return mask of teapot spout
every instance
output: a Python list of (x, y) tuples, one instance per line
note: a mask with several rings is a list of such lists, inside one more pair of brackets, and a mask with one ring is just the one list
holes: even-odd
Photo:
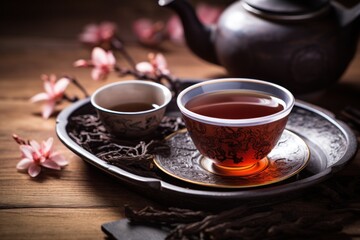
[(357, 4), (350, 9), (348, 9), (343, 6), (337, 2), (333, 1), (331, 3), (335, 8), (339, 17), (341, 25), (342, 26), (344, 27), (349, 25), (355, 22), (355, 23), (359, 23), (360, 21), (360, 3)]
[(193, 8), (187, 0), (159, 0), (158, 3), (161, 6), (165, 6), (170, 8), (176, 12), (180, 18), (183, 26), (185, 38), (187, 44), (191, 51), (201, 58), (211, 63), (218, 64), (218, 60), (215, 52), (213, 40), (214, 36), (213, 37), (214, 28), (202, 24), (198, 18)]

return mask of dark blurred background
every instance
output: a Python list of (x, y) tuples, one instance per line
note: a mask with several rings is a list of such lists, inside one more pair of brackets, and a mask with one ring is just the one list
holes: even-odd
[[(20, 35), (45, 36), (72, 38), (77, 35), (84, 25), (93, 22), (98, 22), (106, 20), (114, 21), (119, 27), (119, 31), (124, 37), (124, 33), (130, 33), (131, 29), (131, 23), (136, 19), (140, 17), (150, 18), (154, 20), (163, 20), (170, 16), (173, 12), (158, 5), (157, 0), (92, 0), (88, 1), (82, 0), (32, 0), (30, 1), (14, 0), (2, 1), (0, 9), (0, 36), (9, 35), (16, 36)], [(192, 0), (191, 2), (194, 6), (200, 2), (204, 2), (221, 6), (227, 6), (235, 0)], [(129, 39), (132, 36), (126, 35)]]
[[(27, 35), (43, 37), (55, 37), (72, 38), (77, 35), (84, 25), (90, 22), (99, 22), (105, 20), (111, 20), (118, 24), (120, 33), (131, 39), (131, 35), (125, 33), (130, 33), (132, 21), (140, 17), (145, 17), (157, 20), (166, 19), (172, 12), (167, 9), (158, 6), (158, 0), (91, 0), (87, 1), (83, 0), (33, 0), (29, 1), (23, 0), (6, 0), (1, 2), (0, 9), (0, 36), (12, 36)], [(201, 2), (221, 6), (227, 6), (237, 0), (189, 0), (194, 6)], [(359, 0), (340, 0), (340, 2), (346, 6), (351, 6), (359, 2)]]

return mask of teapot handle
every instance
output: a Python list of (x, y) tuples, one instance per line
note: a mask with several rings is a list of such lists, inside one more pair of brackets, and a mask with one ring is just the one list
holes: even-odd
[(340, 22), (341, 26), (345, 27), (346, 26), (360, 19), (360, 3), (358, 3), (350, 9), (349, 9), (345, 7), (341, 4), (335, 1), (331, 1), (331, 5), (335, 8), (339, 17)]

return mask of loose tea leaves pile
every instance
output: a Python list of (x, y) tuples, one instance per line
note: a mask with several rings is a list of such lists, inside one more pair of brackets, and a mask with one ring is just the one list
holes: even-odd
[(329, 181), (314, 188), (312, 192), (308, 192), (304, 197), (290, 201), (273, 204), (266, 203), (254, 205), (241, 205), (235, 208), (223, 211), (212, 211), (207, 212), (195, 210), (172, 208), (163, 210), (147, 207), (141, 210), (137, 211), (128, 206), (125, 206), (125, 214), (132, 224), (140, 224), (151, 225), (167, 229), (169, 233), (166, 239), (244, 239), (248, 240), (267, 239), (348, 239), (356, 236), (341, 231), (346, 223), (360, 218), (360, 177), (355, 178), (343, 178), (341, 183), (337, 181)]
[(85, 114), (72, 117), (69, 122), (69, 135), (76, 143), (99, 158), (110, 164), (117, 166), (123, 169), (142, 176), (158, 177), (154, 171), (152, 171), (154, 167), (152, 159), (154, 154), (160, 154), (165, 155), (169, 153), (169, 148), (163, 141), (164, 137), (180, 129), (184, 128), (184, 122), (178, 117), (173, 117), (165, 116), (157, 130), (145, 140), (133, 140), (114, 137), (108, 133), (96, 115), (92, 114)]

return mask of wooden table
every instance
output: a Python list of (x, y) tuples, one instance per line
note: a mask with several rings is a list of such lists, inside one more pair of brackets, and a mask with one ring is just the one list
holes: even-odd
[[(129, 204), (136, 208), (158, 204), (127, 188), (120, 182), (86, 163), (70, 151), (57, 139), (55, 131), (55, 116), (45, 121), (40, 115), (40, 105), (30, 103), (29, 98), (38, 93), (43, 91), (40, 75), (54, 73), (60, 76), (64, 74), (75, 76), (86, 88), (91, 93), (101, 85), (120, 80), (114, 74), (105, 82), (96, 82), (90, 79), (90, 71), (83, 69), (76, 69), (72, 67), (72, 63), (79, 58), (89, 58), (89, 52), (81, 47), (74, 39), (54, 37), (28, 36), (7, 36), (0, 39), (0, 184), (0, 239), (100, 239), (105, 237), (100, 228), (102, 223), (118, 220), (124, 217), (123, 208), (124, 204)], [(55, 137), (55, 146), (70, 162), (68, 166), (58, 173), (43, 171), (40, 176), (34, 179), (23, 173), (19, 173), (16, 169), (16, 165), (20, 159), (20, 153), (18, 145), (12, 140), (13, 132), (26, 139), (33, 139), (41, 141), (51, 137)], [(312, 102), (336, 113), (348, 105), (353, 105), (359, 107), (360, 85), (360, 47), (356, 57), (339, 83), (321, 96), (306, 98)], [(167, 43), (165, 55), (174, 75), (183, 78), (208, 78), (221, 76), (225, 73), (222, 68), (203, 62), (188, 51), (186, 47), (175, 46)], [(150, 51), (133, 43), (128, 45), (128, 50), (138, 62), (146, 59), (146, 55)], [(358, 175), (360, 171), (360, 153), (340, 174)], [(344, 229), (360, 236), (360, 220)], [(70, 95), (76, 95), (83, 97), (75, 87), (71, 86), (66, 92)], [(63, 104), (58, 108), (59, 112), (69, 104)]]

